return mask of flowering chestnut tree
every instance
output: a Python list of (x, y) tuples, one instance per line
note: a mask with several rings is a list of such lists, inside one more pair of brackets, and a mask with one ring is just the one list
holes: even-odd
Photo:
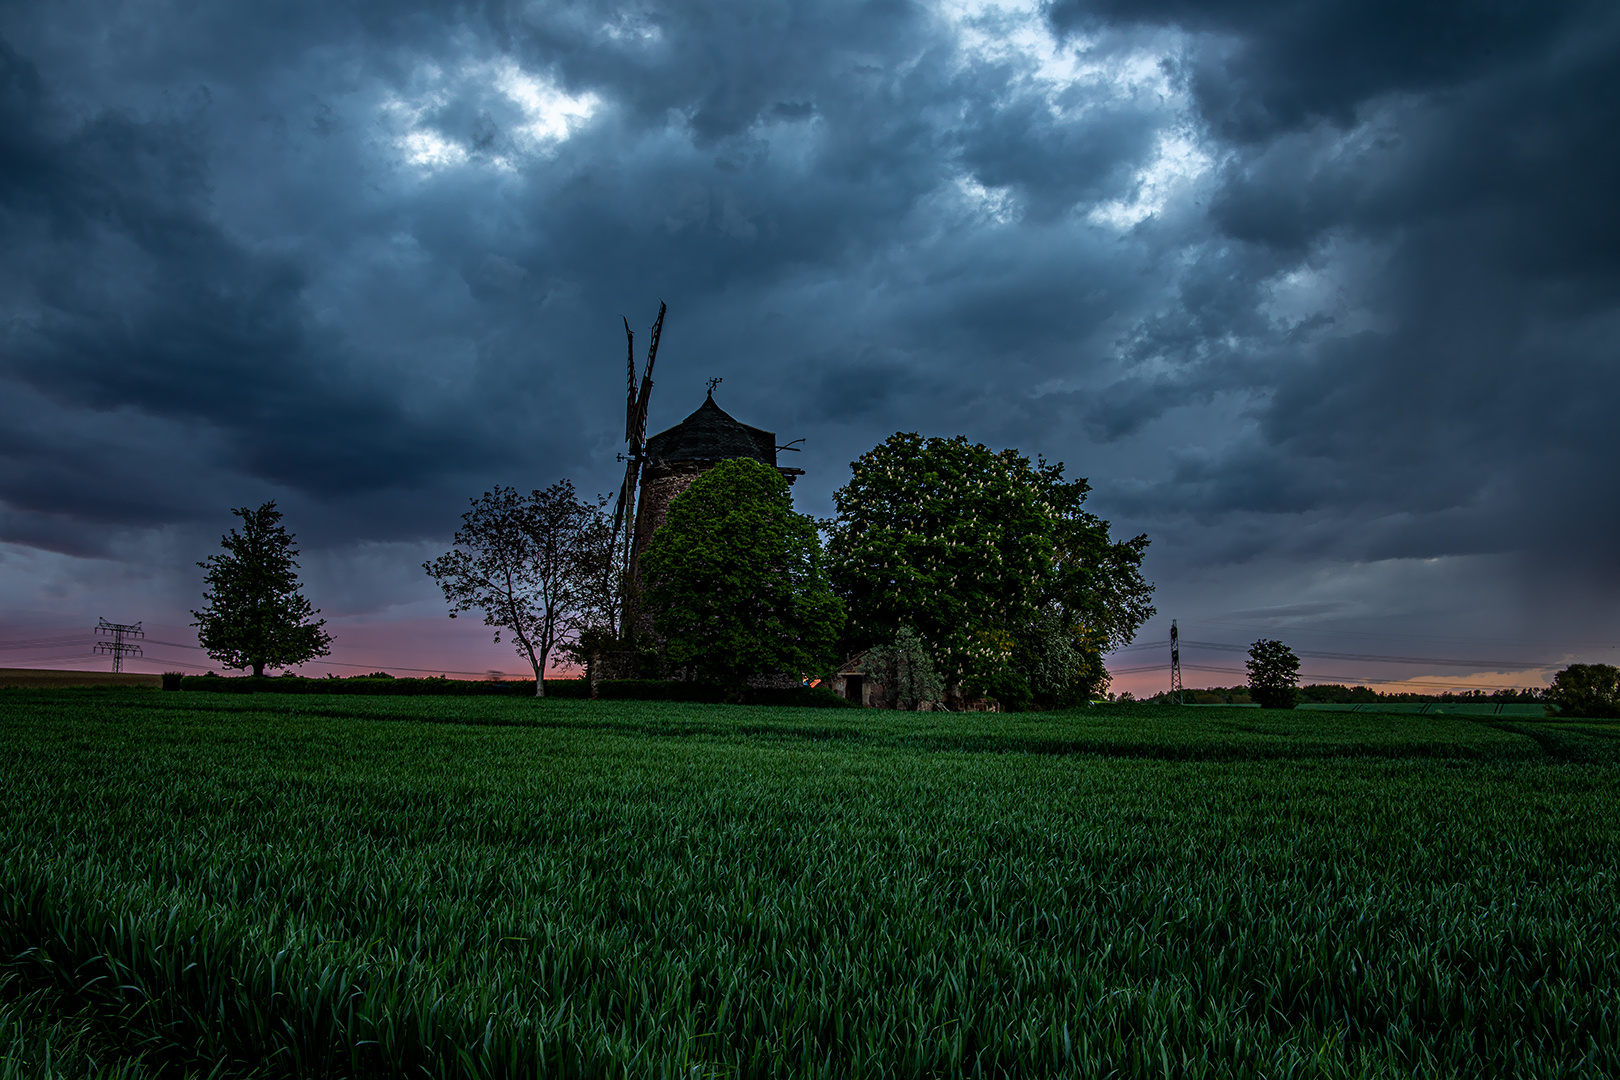
[(1152, 588), (1139, 573), (1148, 538), (1113, 541), (1107, 523), (1082, 508), (1090, 488), (1084, 479), (1064, 480), (1062, 463), (1031, 462), (1014, 450), (993, 451), (959, 436), (948, 440), (898, 432), (853, 463), (851, 480), (834, 494), (836, 516), (827, 526), (831, 576), (850, 613), (849, 644), (856, 649), (892, 639), (901, 626), (911, 625), (926, 643), (954, 693), (970, 690), (1029, 696), (1019, 657), (1060, 655), (1047, 646), (1032, 650), (1033, 638), (1057, 625), (1073, 644), (1075, 690), (1093, 690), (1104, 678), (1100, 653), (1129, 642), (1140, 625), (1153, 614)]

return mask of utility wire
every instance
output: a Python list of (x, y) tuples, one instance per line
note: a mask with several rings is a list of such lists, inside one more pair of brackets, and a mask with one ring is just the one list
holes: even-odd
[[(54, 650), (77, 645), (91, 645), (96, 641), (95, 636), (83, 633), (4, 641), (0, 641), (0, 650), (50, 649)], [(441, 668), (425, 669), (399, 666), (380, 662), (366, 664), (341, 662), (319, 659), (308, 662), (315, 666), (334, 666), (374, 670), (386, 669), (426, 674), (488, 676), (489, 670), (469, 671)], [(127, 660), (141, 660), (154, 664), (171, 664), (208, 671), (208, 666), (172, 659), (132, 656)], [(26, 657), (18, 659), (40, 664), (62, 662), (83, 658), (78, 654), (64, 654), (47, 657)], [(202, 651), (200, 645), (146, 638), (141, 644), (149, 646), (153, 645)], [(527, 677), (531, 673), (522, 672), (516, 673), (498, 672), (503, 677)]]
[[(1298, 633), (1355, 636), (1389, 639), (1417, 640), (1499, 646), (1513, 646), (1582, 649), (1613, 649), (1620, 646), (1612, 641), (1603, 642), (1556, 640), (1535, 641), (1467, 638), (1427, 635), (1404, 634), (1393, 632), (1346, 630), (1311, 627), (1288, 627), (1286, 633)], [(1208, 622), (1200, 625), (1253, 632), (1264, 630), (1260, 625), (1247, 626), (1232, 623)]]
[(92, 643), (94, 639), (90, 634), (18, 640), (0, 642), (0, 650), (22, 650), (44, 648), (53, 648)]
[[(1564, 661), (1544, 661), (1419, 657), (1335, 652), (1303, 649), (1296, 649), (1294, 654), (1302, 658), (1345, 660), (1374, 663), (1391, 663), (1417, 665), (1439, 665), (1465, 667), (1524, 669), (1542, 668), (1558, 666)], [(1182, 648), (1196, 648), (1218, 651), (1247, 653), (1252, 646), (1183, 639), (1179, 642)], [(1168, 649), (1170, 642), (1167, 640), (1133, 645), (1116, 651), (1115, 655), (1121, 652), (1154, 649)]]
[[(1436, 664), (1455, 666), (1510, 668), (1540, 668), (1556, 666), (1557, 662), (1539, 662), (1519, 660), (1454, 659), (1425, 657), (1410, 657), (1304, 650), (1295, 650), (1296, 656), (1312, 658), (1350, 660), (1363, 662), (1413, 664), (1423, 665)], [(1248, 652), (1251, 647), (1219, 643), (1183, 640), (1183, 646), (1221, 651)]]
[[(1520, 689), (1522, 685), (1505, 685), (1470, 683), (1465, 685), (1453, 680), (1414, 678), (1401, 680), (1326, 674), (1313, 674), (1302, 678), (1330, 680), (1340, 683), (1355, 683), (1371, 685), (1402, 686), (1424, 686), (1475, 689)], [(1247, 676), (1247, 672), (1243, 669), (1183, 663), (1182, 667), (1186, 670)], [(1121, 675), (1164, 671), (1164, 664), (1110, 670), (1109, 675)]]
[(82, 661), (90, 658), (92, 654), (85, 652), (66, 654), (43, 657), (30, 657), (18, 658), (17, 665), (30, 664), (45, 664), (70, 661)]

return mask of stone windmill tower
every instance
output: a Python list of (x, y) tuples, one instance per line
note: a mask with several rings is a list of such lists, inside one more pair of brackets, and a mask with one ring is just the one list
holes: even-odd
[(804, 470), (777, 465), (778, 451), (798, 448), (777, 446), (775, 433), (739, 422), (714, 402), (714, 389), (720, 380), (711, 380), (708, 396), (701, 406), (679, 423), (646, 439), (631, 554), (632, 569), (646, 548), (654, 532), (665, 523), (670, 502), (704, 472), (725, 460), (749, 457), (776, 468), (791, 484)]
[(621, 557), (626, 579), (624, 621), (626, 628), (635, 622), (634, 598), (639, 590), (639, 562), (656, 530), (665, 523), (670, 502), (701, 474), (725, 460), (748, 456), (778, 469), (790, 483), (804, 470), (776, 465), (779, 450), (798, 451), (794, 445), (778, 446), (775, 433), (739, 422), (715, 403), (714, 392), (721, 380), (711, 379), (705, 403), (681, 422), (648, 438), (645, 433), (653, 370), (666, 309), (662, 302), (654, 328), (646, 366), (639, 384), (635, 373), (634, 338), (626, 320), (626, 332), (630, 350), (627, 369), (626, 470), (615, 507), (613, 528), (616, 543), (622, 542)]

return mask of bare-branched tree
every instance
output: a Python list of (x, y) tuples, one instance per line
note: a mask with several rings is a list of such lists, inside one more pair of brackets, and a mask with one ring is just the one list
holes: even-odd
[(579, 599), (575, 617), (576, 630), (567, 649), (571, 658), (584, 667), (591, 697), (596, 699), (605, 661), (622, 651), (620, 622), (624, 606), (624, 570), (612, 516), (605, 511), (606, 499), (601, 499), (581, 527), (579, 551)]
[(442, 588), (453, 619), (459, 612), (477, 609), (484, 613), (484, 624), (495, 628), (494, 640), (499, 643), (503, 631), (509, 633), (517, 651), (527, 659), (535, 674), (537, 697), (544, 697), (544, 672), (549, 659), (579, 632), (591, 600), (593, 566), (590, 553), (601, 515), (599, 509), (577, 499), (572, 483), (564, 480), (525, 496), (512, 488), (498, 487), (474, 500), (455, 536), (452, 551), (422, 565)]

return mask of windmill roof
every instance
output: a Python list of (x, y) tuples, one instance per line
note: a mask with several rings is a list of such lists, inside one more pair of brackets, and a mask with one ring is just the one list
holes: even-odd
[(648, 438), (645, 452), (650, 460), (671, 462), (686, 461), (712, 462), (749, 456), (770, 465), (776, 465), (775, 434), (740, 422), (718, 406), (710, 395), (699, 408), (678, 424)]

